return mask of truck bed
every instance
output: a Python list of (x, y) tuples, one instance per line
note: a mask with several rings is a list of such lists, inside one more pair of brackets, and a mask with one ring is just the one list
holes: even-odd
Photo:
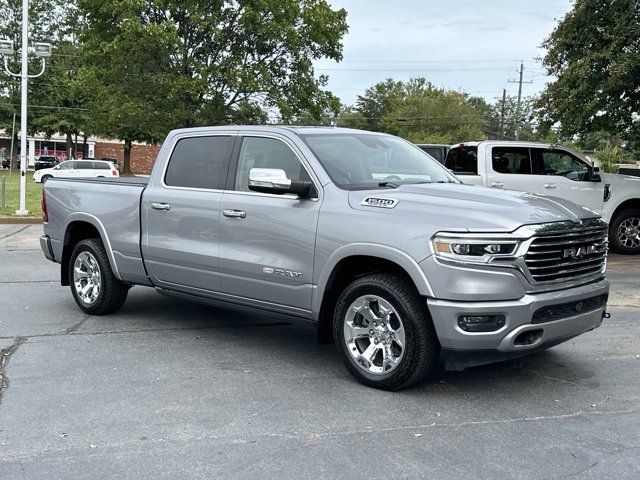
[(114, 267), (114, 272), (118, 278), (125, 279), (143, 284), (148, 283), (142, 260), (140, 245), (141, 234), (140, 205), (142, 194), (148, 184), (148, 177), (123, 177), (121, 178), (52, 178), (45, 183), (44, 189), (49, 220), (45, 228), (51, 239), (52, 248), (56, 259), (61, 258), (65, 240), (73, 228), (86, 228), (82, 225), (91, 224), (105, 241), (105, 247)]

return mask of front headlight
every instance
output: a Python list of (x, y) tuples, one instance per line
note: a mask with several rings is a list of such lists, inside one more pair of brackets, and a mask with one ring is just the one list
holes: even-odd
[(488, 263), (497, 258), (513, 257), (520, 243), (516, 240), (509, 240), (502, 238), (492, 238), (488, 237), (484, 238), (461, 234), (438, 234), (432, 238), (432, 245), (434, 253), (439, 257), (461, 262), (470, 263)]

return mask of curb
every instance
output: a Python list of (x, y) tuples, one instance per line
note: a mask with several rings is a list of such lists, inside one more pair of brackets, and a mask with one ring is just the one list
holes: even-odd
[(42, 217), (35, 217), (29, 216), (25, 217), (13, 216), (8, 216), (6, 217), (0, 216), (0, 225), (20, 224), (24, 225), (25, 224), (31, 224), (35, 225), (42, 224), (43, 222)]

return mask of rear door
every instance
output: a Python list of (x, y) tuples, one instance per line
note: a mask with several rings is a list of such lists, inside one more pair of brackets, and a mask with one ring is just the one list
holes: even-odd
[(253, 303), (292, 313), (306, 314), (311, 308), (314, 251), (320, 199), (301, 199), (294, 195), (279, 195), (251, 192), (248, 187), (250, 168), (277, 168), (285, 171), (289, 179), (313, 180), (316, 192), (320, 192), (318, 181), (312, 176), (300, 153), (286, 139), (275, 136), (248, 135), (241, 138), (237, 156), (232, 165), (228, 183), (221, 202), (221, 222), (220, 267), (222, 287), (224, 293), (249, 300)]
[(142, 203), (143, 235), (142, 251), (148, 273), (154, 284), (188, 292), (220, 291), (219, 268), (219, 206), (236, 137), (234, 133), (209, 135), (177, 137), (161, 178), (145, 190)]
[(540, 193), (542, 179), (532, 159), (531, 152), (528, 147), (504, 146), (491, 146), (487, 152), (487, 183), (489, 187), (518, 190), (536, 194)]
[(532, 152), (543, 173), (541, 194), (554, 196), (566, 199), (601, 213), (604, 201), (604, 184), (603, 180), (591, 181), (590, 167), (587, 163), (570, 152), (560, 149), (553, 149), (533, 148)]

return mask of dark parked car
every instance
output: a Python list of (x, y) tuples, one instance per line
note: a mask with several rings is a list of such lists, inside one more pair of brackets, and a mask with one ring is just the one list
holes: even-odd
[(56, 156), (40, 156), (35, 160), (35, 164), (34, 169), (35, 171), (46, 168), (52, 168), (56, 166), (60, 163)]

